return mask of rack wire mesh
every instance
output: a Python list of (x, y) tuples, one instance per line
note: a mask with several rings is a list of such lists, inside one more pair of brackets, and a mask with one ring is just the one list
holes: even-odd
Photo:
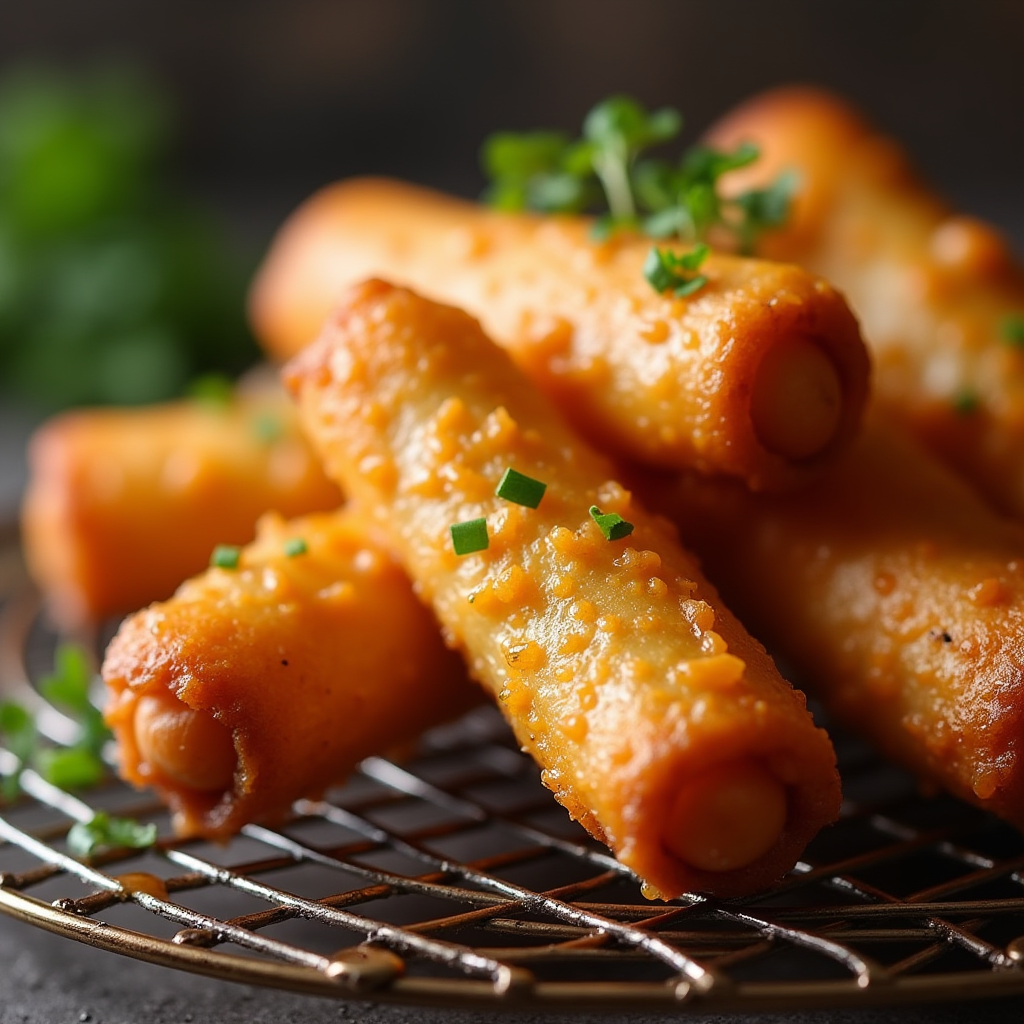
[[(946, 797), (921, 797), (911, 780), (848, 738), (837, 742), (846, 795), (841, 821), (814, 840), (797, 866), (781, 884), (752, 898), (723, 901), (696, 894), (663, 905), (646, 902), (634, 877), (569, 821), (540, 784), (535, 767), (517, 749), (497, 713), (482, 710), (426, 736), (411, 761), (369, 758), (351, 781), (320, 800), (300, 800), (282, 828), (251, 825), (226, 846), (174, 839), (163, 806), (111, 779), (83, 795), (64, 792), (29, 770), (22, 774), (23, 797), (0, 808), (0, 910), (14, 918), (116, 953), (225, 979), (323, 995), (433, 1005), (682, 1014), (718, 1010), (772, 1010), (987, 997), (1024, 992), (1024, 839), (1008, 825)], [(42, 702), (32, 683), (50, 665), (56, 641), (23, 574), (13, 531), (0, 534), (0, 694), (31, 705), (43, 731), (59, 742), (67, 740), (70, 722)], [(99, 810), (157, 823), (160, 838), (151, 850), (113, 850), (85, 863), (66, 852), (67, 831)], [(0, 772), (10, 772), (12, 755), (0, 747)], [(103, 634), (84, 637), (98, 656)]]

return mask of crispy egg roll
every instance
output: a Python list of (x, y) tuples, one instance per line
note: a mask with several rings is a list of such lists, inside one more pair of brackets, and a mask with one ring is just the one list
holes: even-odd
[(344, 288), (376, 274), (469, 310), (586, 434), (612, 450), (644, 462), (738, 476), (755, 489), (785, 487), (803, 479), (842, 448), (855, 432), (867, 393), (868, 360), (854, 320), (841, 296), (826, 282), (797, 267), (712, 254), (701, 267), (709, 282), (687, 299), (655, 292), (642, 271), (653, 241), (626, 232), (597, 243), (589, 219), (501, 213), (410, 185), (382, 180), (352, 180), (322, 190), (297, 211), (281, 230), (251, 292), (251, 317), (257, 334), (272, 355), (287, 358), (313, 339)]
[(929, 782), (1024, 827), (1024, 529), (994, 513), (968, 485), (897, 427), (874, 422), (851, 451), (813, 486), (796, 495), (751, 495), (742, 488), (690, 476), (673, 485), (659, 481), (660, 501), (673, 510), (686, 542), (695, 546), (707, 571), (746, 624), (777, 653), (800, 670), (800, 677), (840, 721), (869, 738), (883, 753)]
[[(809, 839), (838, 813), (839, 785), (831, 743), (809, 716), (803, 696), (783, 680), (764, 651), (723, 607), (668, 523), (645, 512), (615, 480), (611, 464), (576, 438), (550, 403), (467, 314), (376, 280), (355, 287), (315, 344), (290, 363), (285, 375), (327, 468), (387, 532), (422, 596), (434, 606), (450, 643), (462, 651), (471, 672), (497, 699), (524, 750), (533, 755), (557, 800), (643, 880), (648, 897), (672, 898), (689, 889), (736, 895), (763, 888), (791, 867)], [(461, 557), (453, 549), (451, 525), (484, 519), (490, 545)], [(495, 490), (508, 468), (547, 486), (536, 508), (537, 494), (502, 499)], [(634, 525), (628, 538), (607, 540), (594, 515), (616, 514)]]
[(82, 410), (64, 414), (43, 425), (32, 439), (29, 451), (30, 478), (22, 510), (22, 532), (27, 562), (57, 622), (65, 628), (143, 607), (151, 601), (168, 597), (182, 580), (204, 568), (216, 543), (244, 543), (253, 537), (257, 516), (271, 508), (289, 516), (338, 507), (342, 498), (336, 486), (328, 481), (299, 429), (291, 403), (278, 392), (241, 395), (227, 403), (187, 401), (146, 408)]
[(118, 743), (121, 775), (134, 784), (154, 787), (171, 807), (176, 832), (224, 839), (248, 822), (280, 819), (296, 799), (317, 794), (345, 777), (361, 759), (414, 739), (424, 730), (461, 713), (480, 698), (457, 656), (445, 648), (433, 616), (415, 597), (407, 576), (381, 543), (376, 527), (348, 510), (288, 520), (270, 512), (260, 520), (257, 539), (242, 549), (237, 569), (212, 568), (181, 585), (173, 597), (126, 618), (107, 651), (101, 671), (111, 696), (105, 715)]
[(796, 261), (826, 277), (844, 292), (859, 319), (873, 356), (875, 396), (888, 415), (923, 441), (938, 456), (973, 481), (997, 508), (1020, 517), (1024, 510), (1024, 318), (1016, 333), (1008, 328), (1011, 316), (1024, 317), (1024, 270), (993, 226), (954, 212), (921, 181), (896, 141), (883, 137), (844, 102), (816, 89), (788, 89), (767, 93), (740, 107), (711, 131), (710, 142), (724, 145), (753, 140), (763, 151), (760, 161), (731, 177), (736, 189), (765, 180), (784, 168), (794, 168), (801, 179), (790, 225), (763, 237), (761, 252), (771, 257)]

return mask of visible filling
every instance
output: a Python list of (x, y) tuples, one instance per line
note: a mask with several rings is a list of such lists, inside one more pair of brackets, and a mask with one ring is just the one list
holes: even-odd
[(136, 705), (134, 721), (135, 738), (141, 760), (156, 774), (177, 785), (204, 792), (222, 791), (231, 788), (237, 761), (237, 757), (230, 730), (208, 713), (191, 709), (170, 693), (141, 696)]
[(836, 366), (820, 347), (806, 338), (794, 337), (770, 349), (761, 360), (753, 384), (750, 413), (756, 435), (766, 449), (787, 459), (800, 460), (811, 458), (827, 448), (840, 426), (843, 403), (842, 383)]
[(686, 864), (703, 871), (724, 872), (742, 868), (756, 861), (773, 847), (782, 833), (787, 817), (787, 799), (785, 786), (761, 764), (746, 759), (716, 766), (686, 783), (677, 794), (663, 833), (663, 842), (668, 850)]

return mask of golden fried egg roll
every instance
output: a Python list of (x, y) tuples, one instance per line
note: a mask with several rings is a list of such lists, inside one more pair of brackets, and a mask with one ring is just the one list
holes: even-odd
[(258, 515), (273, 508), (288, 516), (338, 507), (342, 498), (336, 486), (327, 480), (297, 425), (294, 409), (284, 396), (276, 393), (240, 396), (226, 404), (188, 401), (138, 409), (96, 409), (66, 413), (46, 423), (33, 437), (29, 451), (30, 478), (22, 510), (22, 532), (27, 563), (57, 622), (66, 628), (138, 608), (154, 600), (168, 597), (182, 580), (204, 568), (216, 543), (244, 543), (252, 538)]
[[(476, 678), (496, 697), (522, 746), (541, 764), (543, 780), (569, 812), (640, 876), (650, 897), (672, 898), (689, 889), (735, 895), (763, 888), (790, 868), (810, 838), (839, 811), (839, 787), (832, 745), (808, 714), (803, 696), (782, 679), (766, 654), (720, 603), (668, 523), (645, 512), (615, 480), (610, 463), (575, 438), (551, 405), (468, 315), (377, 280), (354, 288), (317, 343), (290, 363), (285, 376), (329, 471), (376, 518)], [(489, 546), (459, 556), (449, 529), (456, 523), (478, 532), (485, 523)], [(631, 534), (607, 519), (607, 514), (630, 522)]]
[(459, 714), (480, 698), (458, 658), (444, 647), (434, 616), (415, 598), (407, 576), (376, 537), (374, 527), (355, 513), (345, 510), (286, 521), (274, 513), (261, 518), (257, 539), (240, 551), (237, 568), (213, 568), (181, 585), (173, 597), (127, 618), (108, 648), (101, 671), (111, 695), (105, 715), (118, 743), (121, 775), (134, 784), (155, 788), (172, 807), (176, 832), (220, 838), (236, 832), (244, 823), (281, 818), (296, 799), (317, 794), (345, 777), (361, 759), (416, 738), (424, 730)]
[(312, 340), (344, 288), (375, 274), (407, 285), (434, 299), (462, 306), (475, 316), (584, 433), (614, 451), (648, 463), (739, 476), (755, 489), (785, 487), (802, 479), (840, 450), (855, 432), (866, 397), (868, 364), (857, 326), (842, 297), (829, 284), (797, 267), (711, 254), (701, 268), (709, 282), (686, 299), (656, 292), (642, 272), (653, 241), (624, 232), (596, 243), (588, 219), (500, 213), (403, 183), (354, 179), (315, 194), (282, 228), (251, 292), (251, 316), (257, 334), (273, 356), (288, 357)]
[(842, 722), (871, 739), (881, 751), (925, 779), (1024, 828), (1024, 529), (995, 515), (974, 491), (918, 444), (894, 428), (874, 423), (854, 448), (813, 487), (794, 495), (753, 495), (728, 483), (688, 477), (668, 497), (687, 543), (694, 544), (708, 572), (746, 624), (778, 654), (800, 669), (800, 677)]
[(857, 315), (873, 355), (875, 397), (886, 413), (923, 441), (938, 456), (973, 481), (998, 508), (1017, 516), (1024, 515), (1024, 271), (994, 227), (954, 212), (920, 180), (897, 143), (881, 136), (841, 100), (814, 89), (789, 89), (765, 94), (740, 107), (711, 132), (710, 142), (728, 146), (740, 140), (754, 141), (762, 150), (761, 160), (732, 178), (736, 188), (767, 180), (783, 168), (794, 168), (801, 180), (791, 225), (764, 237), (760, 250), (769, 257), (794, 260), (823, 275), (843, 291)]

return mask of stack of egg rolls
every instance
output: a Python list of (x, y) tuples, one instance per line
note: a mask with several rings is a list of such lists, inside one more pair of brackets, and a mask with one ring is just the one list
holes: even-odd
[(309, 344), (346, 287), (376, 274), (471, 312), (583, 434), (610, 452), (656, 465), (738, 477), (755, 490), (785, 488), (807, 480), (854, 436), (867, 396), (868, 361), (855, 322), (842, 298), (826, 281), (796, 266), (711, 254), (700, 268), (708, 283), (687, 298), (656, 294), (642, 271), (653, 242), (625, 231), (596, 243), (589, 219), (501, 213), (413, 186), (382, 180), (355, 180), (332, 185), (305, 203), (281, 229), (250, 293), (255, 333), (274, 358), (286, 358)]
[[(1012, 482), (999, 495), (994, 481), (1015, 446), (1011, 396), (999, 391), (996, 369), (1012, 349), (990, 353), (978, 340), (926, 357), (928, 338), (953, 322), (977, 338), (1017, 301), (1013, 274), (992, 234), (921, 196), (889, 149), (850, 121), (829, 136), (857, 155), (835, 171), (841, 186), (804, 189), (793, 224), (764, 250), (839, 277), (874, 336), (881, 415), (850, 448), (866, 393), (866, 360), (848, 311), (834, 288), (796, 268), (718, 257), (708, 261), (710, 287), (687, 300), (655, 295), (639, 271), (650, 242), (627, 237), (596, 245), (586, 237), (584, 220), (501, 216), (393, 183), (350, 182), (317, 195), (283, 230), (253, 290), (254, 318), (270, 351), (289, 356), (313, 336), (329, 307), (350, 283), (375, 272), (468, 307), (515, 358), (517, 370), (463, 314), (379, 281), (356, 288), (289, 372), (312, 441), (361, 509), (300, 529), (328, 536), (338, 528), (392, 567), (400, 560), (476, 678), (492, 693), (559, 800), (662, 898), (701, 888), (727, 895), (757, 890), (788, 869), (814, 831), (834, 815), (838, 798), (831, 749), (796, 695), (726, 609), (671, 531), (616, 482), (623, 474), (577, 441), (555, 411), (518, 376), (522, 370), (594, 444), (628, 462), (650, 506), (670, 515), (745, 621), (800, 669), (835, 714), (920, 775), (1024, 828), (1024, 802), (1017, 755), (1024, 659), (1018, 649), (1024, 532), (996, 517), (972, 491), (905, 435), (908, 428), (940, 448), (944, 429), (983, 455), (975, 479), (1012, 509)], [(131, 779), (157, 783), (173, 802), (181, 829), (224, 836), (246, 820), (283, 814), (290, 801), (343, 776), (360, 757), (391, 742), (388, 716), (377, 718), (366, 745), (348, 733), (308, 777), (279, 757), (266, 724), (278, 717), (315, 747), (325, 722), (305, 726), (300, 700), (324, 687), (343, 649), (305, 654), (308, 671), (287, 710), (266, 704), (262, 667), (292, 634), (269, 625), (280, 580), (314, 622), (327, 572), (349, 584), (352, 568), (320, 561), (326, 542), (306, 550), (309, 586), (290, 579), (296, 564), (279, 549), (293, 525), (274, 519), (278, 547), (245, 549), (238, 575), (215, 569), (124, 626), (104, 669), (120, 699), (111, 710)], [(463, 674), (444, 651), (421, 648), (424, 664), (438, 668), (395, 728), (395, 741), (431, 724), (431, 699), (449, 715), (468, 704)], [(540, 507), (528, 510), (493, 493), (508, 466), (550, 480)], [(977, 271), (961, 289), (938, 287), (934, 259), (921, 279), (923, 226), (932, 217), (930, 252)], [(453, 523), (481, 518), (492, 532), (487, 549), (457, 557), (446, 532)], [(935, 381), (964, 373), (977, 404), (941, 404)], [(613, 543), (603, 536), (589, 505), (631, 521), (634, 533)], [(343, 683), (330, 699), (340, 715), (384, 693), (361, 694)], [(890, 267), (936, 285), (929, 291), (885, 280)], [(209, 621), (223, 642), (212, 661), (199, 656)], [(254, 654), (223, 673), (240, 637)], [(365, 671), (388, 673), (370, 654)], [(189, 779), (193, 760), (209, 774)]]
[[(329, 474), (374, 518), (476, 679), (495, 697), (521, 744), (542, 767), (542, 779), (572, 816), (638, 874), (649, 897), (673, 898), (690, 889), (735, 896), (765, 887), (791, 867), (809, 839), (839, 812), (839, 786), (832, 746), (808, 714), (803, 696), (783, 680), (767, 655), (728, 612), (666, 523), (651, 515), (616, 481), (613, 465), (574, 436), (554, 408), (468, 315), (380, 280), (353, 288), (318, 340), (286, 368), (286, 379)], [(501, 481), (510, 470), (545, 487), (538, 501), (502, 496)], [(453, 546), (451, 527), (463, 523), (484, 524), (488, 543), (461, 554)], [(598, 528), (601, 513), (629, 523), (632, 532), (617, 539)]]
[(954, 211), (921, 180), (898, 143), (882, 136), (845, 102), (817, 89), (793, 88), (768, 92), (740, 106), (710, 131), (708, 142), (725, 147), (747, 140), (762, 150), (758, 162), (726, 179), (736, 190), (766, 182), (783, 169), (795, 170), (799, 182), (792, 219), (783, 229), (764, 236), (759, 248), (769, 258), (793, 260), (828, 278), (845, 294), (861, 322), (874, 362), (873, 398), (885, 413), (971, 482), (998, 508), (1015, 517), (1024, 516), (1024, 269), (993, 226)]

